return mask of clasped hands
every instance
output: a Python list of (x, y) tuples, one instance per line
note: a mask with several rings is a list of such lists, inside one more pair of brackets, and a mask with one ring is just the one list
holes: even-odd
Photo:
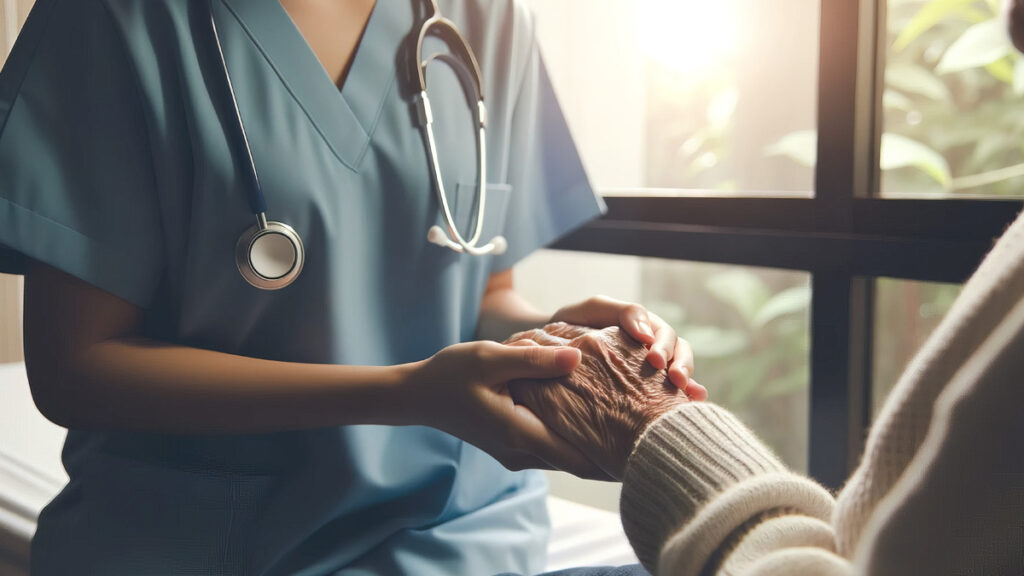
[(421, 417), (420, 423), (446, 431), (486, 451), (509, 469), (545, 468), (563, 470), (587, 479), (619, 480), (639, 434), (658, 417), (683, 402), (706, 399), (707, 391), (691, 379), (694, 358), (688, 344), (666, 323), (640, 306), (602, 297), (596, 297), (558, 311), (547, 326), (513, 335), (503, 344), (483, 341), (457, 344), (416, 365), (406, 400)]
[(505, 343), (512, 346), (568, 346), (581, 350), (581, 362), (572, 372), (558, 378), (542, 380), (517, 380), (509, 383), (509, 393), (515, 403), (530, 410), (550, 429), (575, 447), (602, 471), (598, 479), (621, 480), (626, 462), (638, 438), (649, 425), (676, 406), (691, 399), (683, 390), (689, 389), (697, 400), (705, 399), (706, 391), (694, 383), (681, 389), (671, 381), (667, 371), (654, 368), (646, 359), (648, 352), (645, 346), (616, 326), (594, 329), (560, 322), (511, 336)]

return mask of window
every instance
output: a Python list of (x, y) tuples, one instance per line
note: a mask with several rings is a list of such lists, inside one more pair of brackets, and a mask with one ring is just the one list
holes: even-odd
[[(996, 17), (996, 0), (878, 0), (766, 3), (747, 0), (530, 0), (537, 12), (540, 42), (588, 169), (609, 205), (609, 213), (557, 243), (557, 251), (533, 256), (516, 273), (523, 291), (537, 288), (545, 259), (558, 259), (563, 269), (576, 262), (595, 274), (630, 263), (610, 280), (628, 284), (631, 296), (677, 321), (683, 336), (695, 341), (699, 376), (716, 401), (728, 401), (744, 387), (742, 376), (714, 370), (725, 357), (738, 367), (758, 356), (748, 348), (728, 349), (736, 315), (708, 305), (730, 298), (731, 283), (768, 285), (769, 299), (791, 290), (809, 297), (805, 388), (807, 411), (794, 434), (786, 415), (732, 405), (793, 464), (803, 460), (811, 476), (837, 489), (857, 462), (874, 411), (917, 346), (944, 313), (962, 283), (1021, 208), (1024, 107), (1011, 104), (1024, 87), (1024, 63), (1009, 48)], [(788, 335), (767, 331), (767, 350), (782, 349)], [(797, 365), (785, 355), (770, 361), (775, 374)], [(806, 455), (793, 455), (782, 442), (807, 440)], [(719, 348), (702, 346), (704, 336), (713, 335)], [(733, 280), (719, 284), (709, 279), (722, 275)], [(895, 309), (909, 315), (896, 325)], [(788, 321), (799, 322), (795, 305)]]
[(949, 2), (888, 0), (885, 78), (882, 102), (884, 133), (881, 151), (883, 174), (881, 190), (884, 196), (929, 195), (937, 197), (955, 195), (1006, 196), (1024, 194), (1024, 149), (1020, 144), (1024, 131), (1024, 112), (1019, 101), (1024, 92), (1024, 59), (1013, 49), (1000, 14), (1000, 0), (985, 0)]
[[(515, 272), (520, 293), (549, 313), (598, 293), (643, 304), (687, 338), (696, 353), (696, 380), (713, 382), (714, 401), (738, 413), (792, 468), (806, 470), (809, 339), (808, 318), (810, 298), (809, 275), (799, 272), (613, 255), (542, 251), (526, 260)], [(560, 284), (553, 290), (542, 279), (572, 277), (572, 285)]]
[[(696, 380), (713, 384), (714, 400), (737, 414), (793, 469), (806, 472), (808, 439), (809, 316), (809, 276), (802, 272), (613, 255), (545, 250), (529, 257), (515, 270), (518, 290), (530, 301), (551, 314), (560, 306), (582, 300), (597, 293), (641, 303), (664, 319), (689, 340), (696, 354)], [(562, 473), (549, 474), (553, 494), (617, 512), (619, 485), (579, 480)], [(544, 278), (573, 278), (572, 284), (559, 284), (554, 290)]]
[[(783, 4), (744, 0), (530, 0), (536, 19), (539, 39), (555, 85), (592, 180), (605, 195), (650, 194), (652, 189), (674, 196), (693, 189), (722, 194), (810, 195), (813, 188), (813, 155), (815, 140), (819, 8), (817, 0), (788, 0)], [(789, 160), (784, 153), (799, 146), (811, 154), (798, 163)]]

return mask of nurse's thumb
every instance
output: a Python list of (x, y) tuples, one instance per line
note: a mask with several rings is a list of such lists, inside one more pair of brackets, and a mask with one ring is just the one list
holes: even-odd
[(578, 366), (582, 358), (580, 350), (569, 347), (539, 346), (505, 346), (503, 362), (502, 376), (504, 380), (555, 378), (569, 373)]

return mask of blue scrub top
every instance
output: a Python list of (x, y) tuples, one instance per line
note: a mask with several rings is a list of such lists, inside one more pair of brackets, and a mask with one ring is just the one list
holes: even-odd
[[(483, 239), (505, 234), (510, 251), (498, 257), (470, 257), (427, 243), (427, 229), (441, 220), (420, 132), (414, 122), (409, 41), (426, 9), (422, 0), (378, 0), (340, 94), (278, 0), (214, 0), (214, 11), (271, 217), (295, 227), (306, 245), (306, 267), (294, 284), (280, 291), (261, 291), (247, 284), (234, 266), (234, 243), (254, 221), (230, 132), (233, 120), (202, 0), (38, 0), (0, 78), (0, 246), (65, 271), (147, 310), (146, 334), (165, 341), (253, 357), (308, 363), (390, 365), (424, 359), (448, 345), (473, 338), (485, 280), (600, 213), (604, 207), (589, 185), (539, 55), (529, 14), (515, 0), (441, 0), (441, 8), (467, 35), (481, 62), (489, 111), (487, 214)], [(33, 547), (34, 574), (485, 574), (505, 571), (536, 572), (543, 567), (547, 529), (543, 476), (507, 471), (488, 455), (455, 438), (426, 427), (354, 426), (259, 435), (192, 436), (71, 430), (63, 454), (71, 482), (42, 514)], [(463, 230), (472, 220), (476, 173), (472, 118), (457, 75), (443, 64), (433, 64), (428, 74), (443, 170)]]

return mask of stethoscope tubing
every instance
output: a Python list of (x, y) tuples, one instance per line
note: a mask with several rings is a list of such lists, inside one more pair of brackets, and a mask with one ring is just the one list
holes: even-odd
[(217, 27), (212, 4), (213, 0), (207, 2), (211, 30), (217, 50), (218, 58), (228, 90), (231, 103), (231, 108), (235, 121), (231, 123), (235, 135), (234, 142), (243, 144), (238, 152), (244, 154), (247, 161), (247, 169), (243, 171), (249, 181), (250, 197), (250, 205), (254, 215), (266, 214), (267, 208), (265, 199), (249, 141), (239, 107), (236, 95)]
[[(468, 43), (453, 23), (441, 15), (436, 0), (428, 0), (433, 12), (420, 28), (416, 51), (417, 76), (420, 88), (417, 105), (422, 132), (430, 165), (430, 175), (444, 218), (447, 232), (438, 226), (430, 227), (427, 236), (428, 241), (460, 253), (475, 255), (498, 254), (505, 252), (508, 244), (502, 236), (497, 236), (484, 246), (478, 246), (482, 234), (487, 196), (486, 143), (487, 116), (481, 70), (476, 57)], [(427, 92), (426, 68), (434, 59), (442, 59), (462, 75), (462, 67), (453, 65), (454, 56), (438, 55), (422, 60), (424, 39), (433, 29), (469, 66), (476, 105), (474, 112), (477, 144), (477, 213), (468, 241), (459, 231), (449, 205), (439, 161), (437, 144), (433, 129), (433, 117)], [(300, 235), (288, 225), (266, 219), (267, 205), (249, 140), (242, 117), (214, 15), (213, 0), (207, 0), (211, 32), (231, 103), (233, 140), (238, 153), (246, 158), (243, 171), (248, 182), (250, 207), (257, 222), (242, 233), (235, 247), (236, 265), (244, 279), (257, 288), (268, 290), (280, 289), (295, 281), (304, 263), (304, 248)], [(280, 239), (287, 242), (291, 250), (286, 256), (280, 249)]]

